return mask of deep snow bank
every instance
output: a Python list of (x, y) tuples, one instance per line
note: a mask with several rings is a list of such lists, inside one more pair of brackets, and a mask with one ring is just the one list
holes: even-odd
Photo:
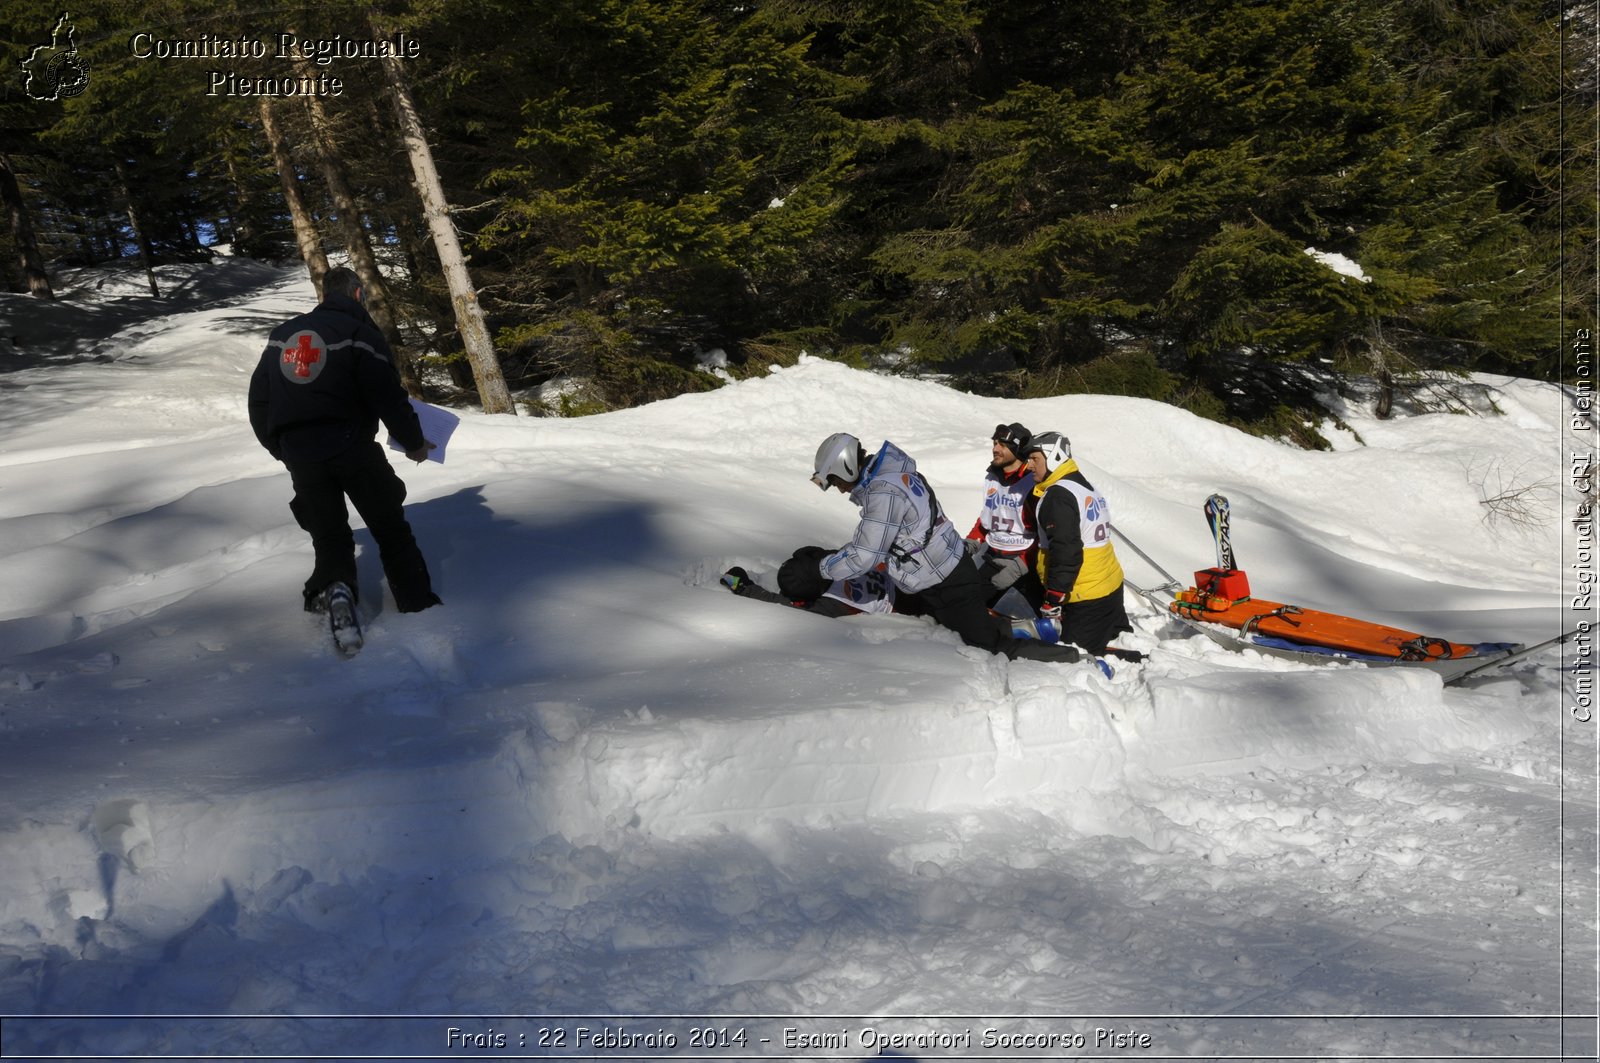
[[(1512, 679), (1449, 695), (1429, 672), (1342, 668), (1251, 673), (1223, 670), (1140, 676), (1130, 667), (1110, 683), (1088, 668), (1005, 662), (938, 639), (924, 645), (949, 660), (942, 674), (880, 673), (858, 689), (859, 700), (836, 696), (824, 707), (735, 713), (657, 715), (645, 707), (613, 717), (572, 702), (535, 701), (522, 707), (530, 723), (485, 758), (400, 771), (370, 771), (255, 793), (193, 800), (122, 797), (99, 801), (83, 822), (26, 825), (0, 836), (0, 849), (15, 856), (0, 869), (0, 926), (42, 942), (68, 944), (86, 921), (111, 918), (152, 937), (174, 934), (214, 901), (217, 888), (255, 893), (288, 875), (326, 883), (389, 874), (473, 875), (512, 862), (536, 839), (557, 835), (577, 845), (607, 845), (635, 833), (666, 839), (755, 831), (780, 820), (810, 829), (839, 829), (916, 814), (973, 814), (989, 808), (1033, 808), (1077, 834), (1132, 838), (1159, 851), (1173, 844), (1146, 807), (1125, 796), (1133, 783), (1201, 773), (1240, 775), (1261, 767), (1284, 771), (1390, 760), (1426, 762), (1459, 751), (1492, 751), (1525, 742), (1539, 725)], [(812, 660), (754, 660), (745, 665), (773, 682), (810, 690), (828, 681), (828, 670)], [(878, 636), (924, 623), (891, 618), (864, 618), (838, 626)]]

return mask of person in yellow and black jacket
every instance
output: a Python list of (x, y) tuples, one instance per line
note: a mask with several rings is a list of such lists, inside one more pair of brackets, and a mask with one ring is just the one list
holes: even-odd
[(1061, 643), (1073, 643), (1094, 654), (1105, 654), (1108, 643), (1120, 633), (1131, 630), (1123, 598), (1123, 572), (1110, 539), (1110, 518), (1106, 497), (1095, 489), (1072, 459), (1069, 439), (1058, 431), (1035, 434), (1028, 444), (1028, 463), (1036, 482), (1033, 492), (1037, 499), (1036, 520), (1039, 543), (1037, 570), (1046, 591), (1040, 616), (1060, 619)]

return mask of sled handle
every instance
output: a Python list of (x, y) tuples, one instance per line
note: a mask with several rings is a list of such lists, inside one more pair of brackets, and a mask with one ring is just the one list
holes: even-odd
[(1108, 522), (1108, 527), (1115, 534), (1140, 557), (1147, 563), (1173, 587), (1182, 586), (1177, 580), (1115, 525)]

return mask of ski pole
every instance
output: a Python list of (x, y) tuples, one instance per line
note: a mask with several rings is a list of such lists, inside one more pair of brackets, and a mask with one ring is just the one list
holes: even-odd
[(1139, 556), (1167, 580), (1168, 585), (1175, 587), (1182, 586), (1179, 582), (1148, 554), (1143, 550), (1115, 525), (1108, 522), (1108, 527), (1127, 545)]

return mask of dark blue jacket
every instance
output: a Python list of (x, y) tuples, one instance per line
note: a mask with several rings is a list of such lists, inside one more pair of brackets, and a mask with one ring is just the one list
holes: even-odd
[(326, 460), (356, 444), (374, 439), (380, 419), (392, 435), (410, 451), (426, 445), (419, 421), (401, 384), (387, 342), (364, 308), (352, 298), (334, 293), (310, 312), (292, 319), (274, 329), (251, 379), (248, 401), (250, 422), (259, 441), (275, 458), (287, 462)]

